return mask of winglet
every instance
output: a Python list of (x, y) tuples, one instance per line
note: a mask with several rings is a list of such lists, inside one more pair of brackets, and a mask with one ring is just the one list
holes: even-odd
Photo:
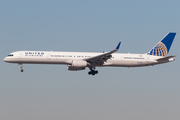
[(118, 50), (120, 46), (121, 42), (120, 41), (116, 48), (116, 50)]

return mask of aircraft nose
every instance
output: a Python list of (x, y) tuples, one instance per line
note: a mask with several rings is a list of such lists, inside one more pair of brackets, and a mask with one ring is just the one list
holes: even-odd
[(5, 63), (6, 61), (7, 63), (7, 58), (6, 57), (3, 59)]

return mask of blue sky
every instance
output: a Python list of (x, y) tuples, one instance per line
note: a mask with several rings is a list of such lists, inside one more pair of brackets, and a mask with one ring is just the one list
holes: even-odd
[[(89, 1), (81, 0), (75, 0), (61, 1), (55, 0), (51, 1), (43, 0), (33, 0), (29, 1), (19, 0), (0, 1), (0, 13), (1, 17), (0, 22), (0, 51), (1, 55), (0, 70), (0, 119), (13, 120), (33, 120), (47, 120), (51, 119), (76, 120), (97, 120), (101, 119), (106, 120), (112, 119), (137, 120), (157, 120), (161, 119), (166, 120), (172, 119), (179, 120), (180, 100), (179, 62), (180, 40), (179, 42), (180, 27), (179, 6), (180, 2), (176, 0), (169, 1), (165, 0), (138, 1), (94, 0)], [(96, 52), (109, 51), (115, 48), (120, 40), (122, 42), (119, 53), (146, 53), (169, 32), (176, 32), (177, 34), (170, 50), (169, 55), (177, 55), (176, 60), (170, 63), (151, 67), (133, 68), (111, 68), (113, 67), (98, 68), (99, 74), (93, 77), (86, 74), (89, 70), (74, 72), (68, 71), (66, 65), (24, 65), (25, 73), (20, 73), (20, 67), (16, 64), (9, 64), (4, 62), (3, 59), (10, 52), (22, 50), (42, 50), (47, 51), (51, 50), (60, 51), (77, 51)]]

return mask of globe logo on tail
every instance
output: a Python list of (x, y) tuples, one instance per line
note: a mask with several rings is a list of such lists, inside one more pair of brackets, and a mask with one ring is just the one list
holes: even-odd
[(152, 50), (148, 52), (149, 55), (160, 56), (166, 56), (168, 52), (167, 53), (167, 49), (165, 45), (163, 44), (165, 43), (159, 42)]

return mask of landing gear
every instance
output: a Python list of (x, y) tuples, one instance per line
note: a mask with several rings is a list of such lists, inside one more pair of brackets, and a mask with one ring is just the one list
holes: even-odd
[(23, 72), (24, 70), (23, 69), (23, 65), (21, 64), (19, 64), (21, 69), (20, 71)]
[(99, 73), (97, 72), (99, 71), (95, 70), (95, 64), (93, 64), (89, 67), (90, 71), (88, 73), (89, 75), (93, 75), (94, 77), (94, 75)]
[(98, 74), (98, 71), (94, 70), (92, 70), (88, 72), (89, 75), (93, 75), (94, 76), (96, 74)]

